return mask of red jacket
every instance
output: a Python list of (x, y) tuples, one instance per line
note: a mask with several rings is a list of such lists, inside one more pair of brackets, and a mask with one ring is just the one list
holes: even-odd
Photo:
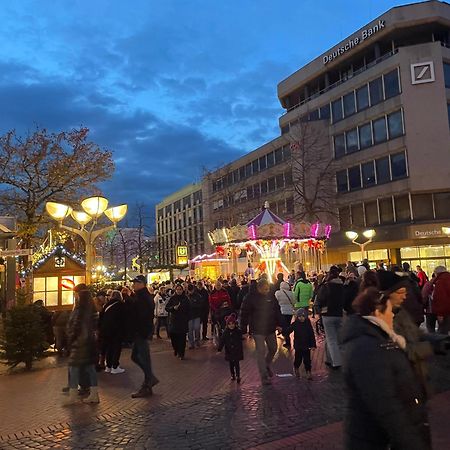
[(428, 280), (426, 273), (422, 270), (418, 272), (417, 275), (419, 279), (419, 284), (418, 282), (419, 288), (423, 288), (425, 284)]
[(434, 283), (434, 287), (432, 304), (432, 309), (433, 313), (439, 316), (450, 316), (450, 272), (443, 272), (436, 276)]
[(223, 288), (219, 290), (215, 290), (210, 294), (209, 299), (209, 303), (211, 311), (214, 314), (220, 307), (222, 303), (226, 301), (231, 307), (231, 300), (228, 292), (224, 289)]

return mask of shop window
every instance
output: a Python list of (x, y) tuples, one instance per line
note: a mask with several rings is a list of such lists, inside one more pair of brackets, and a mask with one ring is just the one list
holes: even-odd
[(361, 111), (369, 107), (369, 95), (368, 86), (367, 84), (360, 88), (356, 91), (356, 95), (357, 105), (358, 111)]
[(363, 205), (364, 204), (360, 203), (351, 206), (351, 211), (352, 225), (355, 227), (363, 227), (365, 226), (364, 221), (364, 214)]
[(387, 99), (395, 96), (399, 94), (400, 92), (400, 87), (398, 74), (398, 70), (396, 69), (384, 75), (384, 84), (385, 98)]
[(334, 136), (334, 144), (335, 158), (339, 158), (345, 155), (345, 138), (344, 134), (341, 134)]
[(266, 156), (265, 155), (259, 158), (259, 167), (260, 171), (266, 170), (267, 166)]
[(360, 148), (363, 149), (369, 147), (373, 145), (372, 138), (372, 133), (371, 124), (369, 123), (359, 127), (359, 136)]
[(430, 258), (443, 257), (444, 255), (444, 247), (442, 246), (421, 246), (423, 247), (419, 247), (420, 257), (423, 258)]
[(414, 220), (434, 220), (433, 207), (433, 199), (432, 194), (413, 194), (412, 197), (413, 214)]
[(373, 106), (379, 103), (383, 100), (383, 93), (382, 78), (380, 77), (369, 83), (370, 98), (370, 102), (371, 106)]
[(390, 181), (390, 176), (389, 159), (388, 157), (384, 157), (377, 160), (376, 161), (376, 166), (377, 184), (385, 183), (386, 182)]
[(409, 197), (408, 195), (404, 195), (400, 196), (395, 196), (394, 198), (396, 218), (396, 222), (410, 222), (411, 220), (410, 208)]
[(362, 174), (363, 186), (365, 187), (369, 187), (375, 185), (375, 172), (374, 161), (370, 161), (370, 162), (363, 164), (362, 165)]
[(359, 166), (355, 166), (348, 169), (349, 189), (352, 190), (360, 189), (361, 187), (361, 177), (360, 166), (358, 165)]
[(403, 135), (403, 127), (402, 114), (401, 110), (399, 110), (387, 116), (388, 124), (389, 135), (389, 139), (393, 139), (395, 138)]
[(350, 208), (348, 207), (342, 207), (344, 208), (339, 208), (338, 213), (339, 211), (339, 219), (340, 229), (343, 230), (347, 230), (352, 227), (351, 226), (350, 213)]
[(336, 173), (337, 191), (340, 192), (347, 192), (348, 190), (347, 171), (348, 170), (343, 170)]
[(364, 206), (365, 212), (365, 216), (366, 226), (374, 226), (379, 224), (378, 213), (378, 208), (376, 200), (371, 202), (366, 202)]
[(329, 103), (324, 106), (320, 108), (320, 119), (323, 120), (329, 120), (330, 118), (330, 105)]
[(344, 113), (345, 117), (352, 115), (356, 112), (355, 97), (354, 92), (352, 91), (344, 96), (343, 99)]
[(283, 150), (280, 146), (280, 148), (276, 149), (274, 153), (275, 155), (275, 163), (278, 164), (282, 162), (283, 160)]
[(450, 88), (450, 64), (446, 63), (443, 64), (444, 70), (444, 74), (445, 86), (446, 88)]
[(274, 153), (272, 152), (271, 152), (266, 155), (267, 157), (267, 167), (271, 167), (275, 165)]
[(33, 300), (43, 300), (46, 307), (47, 306), (58, 306), (58, 276), (54, 277), (35, 277), (33, 280)]
[(331, 107), (332, 111), (333, 123), (338, 122), (336, 121), (342, 120), (343, 116), (342, 102), (340, 98), (332, 102)]
[(384, 142), (387, 140), (387, 136), (386, 123), (385, 116), (382, 117), (372, 122), (373, 126), (373, 129), (374, 143), (377, 144)]
[(394, 219), (393, 210), (392, 199), (393, 198), (389, 197), (388, 198), (384, 198), (379, 200), (380, 222), (382, 224), (386, 224), (393, 223)]
[(358, 139), (357, 128), (350, 130), (345, 133), (346, 139), (346, 150), (347, 154), (353, 153), (357, 151), (358, 151)]
[(435, 218), (438, 219), (442, 219), (446, 220), (450, 219), (450, 192), (444, 192), (442, 193), (435, 193), (434, 196)]
[(406, 161), (405, 154), (404, 152), (396, 154), (390, 156), (391, 162), (392, 178), (393, 180), (405, 177), (407, 176)]
[(419, 251), (418, 247), (407, 247), (405, 248), (401, 248), (400, 251), (401, 259), (419, 258)]

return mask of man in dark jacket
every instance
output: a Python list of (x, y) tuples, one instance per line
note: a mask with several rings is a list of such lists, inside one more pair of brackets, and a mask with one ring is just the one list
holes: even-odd
[(247, 331), (247, 325), (255, 341), (257, 357), (258, 367), (263, 384), (271, 384), (270, 378), (273, 376), (271, 365), (277, 349), (277, 342), (275, 332), (277, 329), (281, 332), (282, 328), (283, 320), (278, 302), (273, 297), (270, 292), (270, 285), (266, 279), (261, 279), (257, 285), (257, 291), (248, 295), (244, 300), (241, 310), (241, 321), (243, 333)]
[(209, 294), (202, 281), (197, 281), (197, 290), (202, 299), (201, 321), (202, 327), (202, 341), (208, 341), (207, 335), (207, 331), (209, 314)]
[(133, 343), (131, 359), (135, 363), (141, 368), (144, 373), (144, 381), (140, 389), (136, 392), (132, 394), (132, 398), (137, 398), (152, 396), (152, 387), (160, 381), (154, 375), (152, 371), (152, 366), (148, 342), (147, 340), (152, 336), (155, 305), (153, 298), (147, 288), (146, 278), (142, 275), (138, 275), (132, 281), (134, 293), (133, 298), (134, 341)]

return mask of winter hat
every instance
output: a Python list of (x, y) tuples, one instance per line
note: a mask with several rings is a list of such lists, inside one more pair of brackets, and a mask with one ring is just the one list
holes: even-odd
[(365, 266), (361, 265), (357, 267), (358, 276), (362, 277), (361, 276), (367, 271), (367, 268)]
[(236, 323), (237, 319), (237, 317), (234, 313), (232, 314), (231, 314), (225, 318), (225, 321), (227, 325), (230, 323)]
[(401, 276), (396, 273), (390, 271), (378, 270), (377, 275), (379, 286), (380, 291), (386, 294), (389, 294), (401, 288), (406, 286), (408, 282), (408, 276)]
[(289, 291), (290, 289), (290, 284), (284, 281), (280, 283), (280, 290)]
[(299, 308), (301, 309), (297, 310), (297, 314), (296, 312), (297, 317), (304, 317), (305, 319), (308, 318), (308, 310), (305, 308)]

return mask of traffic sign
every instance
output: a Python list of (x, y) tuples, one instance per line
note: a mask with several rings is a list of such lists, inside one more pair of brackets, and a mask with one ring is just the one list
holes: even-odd
[(17, 249), (13, 250), (0, 250), (0, 257), (7, 257), (24, 256), (28, 256), (33, 254), (32, 249)]

